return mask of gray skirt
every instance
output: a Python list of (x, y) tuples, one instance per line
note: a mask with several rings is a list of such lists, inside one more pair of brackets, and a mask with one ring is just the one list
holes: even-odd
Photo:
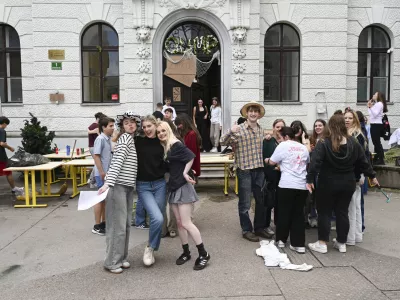
[(169, 191), (167, 194), (167, 201), (171, 204), (187, 204), (195, 202), (199, 200), (196, 192), (193, 185), (191, 184), (187, 183), (175, 191)]

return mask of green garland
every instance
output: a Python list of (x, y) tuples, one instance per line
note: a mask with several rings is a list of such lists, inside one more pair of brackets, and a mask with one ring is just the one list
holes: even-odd
[(211, 34), (206, 36), (196, 37), (193, 39), (189, 39), (186, 44), (182, 38), (175, 37), (171, 36), (166, 39), (164, 46), (167, 52), (174, 54), (183, 54), (187, 49), (192, 48), (193, 54), (197, 54), (198, 49), (201, 49), (203, 53), (207, 54), (211, 54), (213, 49), (218, 46), (219, 43), (217, 38)]

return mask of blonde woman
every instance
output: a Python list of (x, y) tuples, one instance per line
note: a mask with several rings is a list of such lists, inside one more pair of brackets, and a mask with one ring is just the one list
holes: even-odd
[[(350, 226), (346, 244), (352, 246), (356, 244), (362, 242), (362, 225), (361, 202), (361, 187), (364, 182), (364, 176), (361, 176), (360, 170), (356, 167), (354, 172), (356, 177), (356, 188), (349, 205), (349, 218)], [(346, 109), (345, 116), (344, 114), (346, 128), (349, 136), (355, 137), (358, 142), (366, 152), (366, 139), (362, 132), (361, 126), (357, 115), (354, 111), (350, 109)]]
[(188, 242), (188, 234), (190, 234), (198, 249), (199, 255), (194, 266), (194, 270), (201, 270), (205, 268), (210, 258), (209, 253), (205, 250), (199, 230), (192, 222), (191, 218), (192, 208), (192, 203), (198, 201), (198, 197), (193, 186), (195, 183), (193, 176), (189, 175), (196, 154), (191, 151), (181, 142), (175, 137), (168, 123), (164, 122), (160, 122), (157, 128), (157, 135), (164, 149), (164, 157), (169, 165), (170, 174), (170, 178), (168, 182), (168, 186), (167, 199), (172, 208), (177, 221), (179, 236), (182, 244), (183, 254), (177, 259), (176, 264), (181, 265), (191, 259)]

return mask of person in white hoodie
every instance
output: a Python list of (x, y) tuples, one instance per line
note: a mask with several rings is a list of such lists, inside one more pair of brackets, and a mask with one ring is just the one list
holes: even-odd
[(210, 152), (218, 152), (217, 148), (219, 143), (220, 133), (220, 132), (222, 128), (222, 110), (219, 102), (217, 97), (213, 97), (212, 100), (212, 104), (210, 108), (211, 116), (210, 138), (213, 147)]
[(374, 151), (376, 154), (374, 157), (374, 165), (381, 165), (385, 164), (384, 161), (384, 151), (381, 142), (381, 137), (383, 132), (384, 126), (382, 120), (384, 113), (388, 112), (385, 98), (383, 94), (377, 91), (373, 96), (371, 100), (369, 100), (367, 104), (371, 127), (371, 136), (374, 147)]

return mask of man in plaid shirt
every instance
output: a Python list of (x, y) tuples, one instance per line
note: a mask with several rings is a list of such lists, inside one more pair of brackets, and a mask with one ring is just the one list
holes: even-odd
[[(233, 125), (229, 131), (221, 137), (220, 141), (222, 145), (231, 145), (234, 150), (235, 156), (235, 166), (239, 182), (239, 199), (238, 208), (243, 237), (249, 241), (258, 242), (260, 237), (269, 239), (273, 236), (265, 230), (270, 226), (266, 224), (266, 210), (264, 205), (262, 192), (261, 189), (263, 185), (264, 179), (262, 150), (263, 138), (263, 131), (257, 121), (264, 116), (265, 110), (263, 106), (256, 102), (252, 101), (243, 106), (241, 110), (242, 116), (248, 120), (240, 125)], [(251, 191), (256, 201), (255, 209), (254, 224), (254, 233), (253, 226), (248, 213), (251, 203)]]

